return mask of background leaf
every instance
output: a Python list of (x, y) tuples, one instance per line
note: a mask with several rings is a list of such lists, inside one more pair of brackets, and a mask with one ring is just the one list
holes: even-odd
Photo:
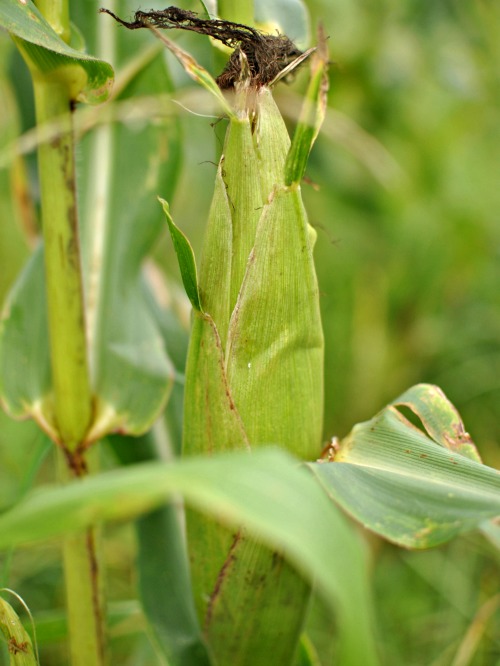
[(469, 457), (477, 462), (481, 462), (478, 452), (459, 415), (456, 409), (450, 402), (439, 387), (425, 384), (420, 384), (411, 388), (391, 403), (396, 406), (406, 406), (420, 419), (429, 436), (440, 445)]
[[(80, 172), (82, 239), (89, 313), (89, 330), (97, 407), (97, 416), (90, 437), (94, 438), (113, 430), (134, 434), (142, 433), (149, 429), (165, 405), (174, 377), (174, 370), (158, 325), (154, 303), (157, 298), (152, 292), (151, 281), (144, 272), (144, 261), (165, 228), (161, 209), (157, 201), (158, 193), (170, 197), (174, 189), (179, 168), (181, 140), (178, 122), (168, 115), (146, 123), (116, 123), (99, 128), (82, 142), (85, 169)], [(143, 49), (151, 46), (151, 35), (138, 36), (137, 49), (115, 99), (119, 102), (140, 95), (169, 93), (172, 88), (162, 52), (149, 50), (149, 58), (144, 58)], [(129, 54), (130, 34), (120, 30), (104, 15), (97, 15), (106, 39), (119, 39), (115, 52)]]
[[(152, 311), (151, 289), (142, 272), (142, 264), (164, 227), (156, 198), (160, 190), (168, 196), (172, 193), (178, 171), (180, 139), (177, 122), (168, 117), (156, 122), (139, 125), (117, 124), (100, 127), (83, 140), (79, 161), (80, 217), (91, 363), (96, 404), (95, 419), (87, 438), (95, 439), (107, 432), (117, 430), (138, 434), (149, 428), (165, 404), (173, 381), (174, 371), (158, 326), (156, 313)], [(55, 430), (50, 400), (51, 385), (44, 289), (43, 255), (40, 248), (26, 268), (13, 291), (3, 322), (0, 360), (3, 365), (2, 386), (3, 400), (13, 417), (34, 416), (43, 428), (53, 434)], [(171, 89), (163, 56), (157, 51), (132, 71), (121, 85), (120, 99), (127, 99), (138, 94), (161, 94)], [(27, 373), (19, 373), (19, 367), (28, 367)]]
[(392, 407), (388, 407), (370, 421), (357, 425), (349, 436), (342, 442), (333, 462), (310, 463), (309, 466), (333, 499), (366, 527), (399, 545), (415, 548), (425, 548), (445, 542), (463, 532), (478, 528), (483, 521), (500, 514), (500, 473), (467, 457), (443, 448), (409, 423)]
[[(17, 37), (22, 39), (18, 43), (33, 66), (45, 74), (61, 72), (61, 76), (66, 76), (73, 82), (71, 94), (72, 98), (91, 103), (103, 102), (109, 95), (113, 79), (113, 71), (110, 65), (71, 47), (60, 38), (46, 21), (32, 1), (20, 2), (16, 0), (3, 0), (0, 6), (0, 25)], [(61, 71), (69, 67), (75, 70), (70, 74)]]
[(26, 265), (9, 296), (4, 308), (0, 330), (0, 387), (2, 394), (2, 403), (10, 415), (16, 418), (31, 416), (48, 432), (54, 436), (57, 430), (54, 422), (50, 396), (51, 386), (51, 375), (48, 340), (47, 308), (45, 290), (40, 293), (33, 286), (44, 283), (43, 246), (39, 246)]
[(262, 450), (254, 454), (226, 454), (206, 459), (194, 458), (168, 464), (145, 464), (111, 472), (60, 488), (39, 490), (0, 517), (0, 548), (56, 536), (107, 520), (127, 519), (152, 509), (176, 493), (181, 493), (192, 507), (214, 516), (223, 523), (235, 527), (244, 524), (251, 534), (270, 547), (279, 550), (310, 580), (316, 582), (319, 592), (338, 613), (342, 664), (376, 664), (365, 552), (360, 542), (337, 508), (332, 504), (305, 470), (297, 468), (295, 461), (279, 451)]
[(277, 26), (280, 32), (290, 37), (298, 47), (304, 49), (309, 45), (310, 39), (310, 18), (305, 3), (301, 0), (273, 0), (273, 2), (268, 2), (265, 0), (255, 0), (255, 19), (258, 25), (266, 26), (269, 32), (273, 32), (272, 26)]

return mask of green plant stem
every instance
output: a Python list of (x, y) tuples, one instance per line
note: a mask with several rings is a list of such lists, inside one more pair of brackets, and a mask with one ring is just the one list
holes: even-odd
[(218, 14), (222, 19), (244, 24), (250, 26), (254, 24), (254, 4), (253, 0), (218, 0)]
[[(66, 536), (63, 545), (63, 558), (65, 578), (67, 610), (70, 644), (71, 666), (102, 666), (106, 663), (104, 603), (99, 565), (99, 532), (96, 528)], [(74, 477), (69, 469), (63, 452), (59, 450), (57, 455), (60, 481), (67, 482)], [(86, 457), (96, 458), (98, 450), (94, 449), (91, 456)]]
[[(38, 158), (44, 244), (49, 334), (55, 419), (61, 444), (58, 448), (58, 470), (60, 480), (65, 483), (89, 472), (89, 455), (82, 447), (92, 416), (92, 399), (88, 365), (84, 299), (76, 200), (73, 125), (69, 81), (35, 71), (33, 76), (37, 124), (57, 123), (59, 130), (57, 138), (39, 145)], [(72, 666), (105, 666), (104, 619), (95, 529), (67, 536), (63, 543), (63, 553)], [(68, 0), (38, 0), (38, 7), (57, 33), (68, 42), (70, 33)]]
[(55, 417), (61, 440), (68, 451), (74, 451), (83, 440), (91, 419), (91, 393), (88, 370), (83, 293), (76, 206), (73, 131), (67, 87), (65, 83), (36, 76), (34, 82), (37, 122), (39, 126), (45, 123), (57, 121), (61, 130), (58, 138), (39, 146), (38, 159), (41, 195), (50, 342)]
[(35, 3), (40, 11), (58, 35), (67, 43), (69, 43), (71, 30), (70, 27), (69, 8), (69, 4), (68, 0), (36, 0)]
[[(88, 472), (88, 452), (84, 457), (80, 448), (91, 419), (91, 395), (87, 359), (83, 292), (76, 209), (73, 132), (69, 98), (66, 85), (62, 82), (35, 76), (34, 85), (38, 125), (56, 120), (60, 127), (58, 138), (40, 145), (38, 156), (41, 193), (49, 327), (55, 415), (62, 446), (58, 448), (60, 478), (64, 483)], [(94, 530), (68, 536), (63, 543), (63, 559), (65, 575), (72, 666), (103, 666), (105, 662), (104, 653), (104, 627)]]

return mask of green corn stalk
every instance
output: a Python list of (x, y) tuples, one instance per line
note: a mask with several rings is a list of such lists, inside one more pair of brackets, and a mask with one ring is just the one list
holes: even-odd
[[(317, 135), (325, 109), (327, 53), (323, 36), (311, 60), (311, 79), (299, 124), (292, 143), (269, 86), (255, 87), (249, 78), (245, 58), (241, 55), (242, 75), (232, 99), (223, 103), (230, 121), (217, 175), (204, 246), (199, 281), (189, 243), (172, 221), (167, 204), (163, 202), (179, 261), (184, 284), (193, 305), (194, 317), (186, 373), (183, 454), (189, 456), (275, 444), (283, 447), (302, 460), (317, 458), (321, 443), (323, 407), (323, 340), (316, 275), (313, 260), (314, 231), (308, 224), (299, 186), (312, 144)], [(198, 514), (187, 512), (187, 534), (196, 608), (208, 643), (218, 666), (237, 666), (261, 664), (286, 665), (292, 664), (310, 596), (310, 586), (280, 556), (248, 538), (243, 528), (235, 534)], [(160, 37), (179, 58), (190, 75), (220, 97), (207, 72), (165, 38)]]

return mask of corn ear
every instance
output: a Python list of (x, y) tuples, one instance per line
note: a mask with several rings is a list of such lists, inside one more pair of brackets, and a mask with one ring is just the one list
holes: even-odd
[(19, 617), (10, 604), (0, 597), (0, 629), (5, 638), (10, 659), (9, 666), (38, 666), (38, 661), (35, 655), (31, 639), (24, 627)]
[[(319, 128), (326, 65), (323, 48), (315, 59), (308, 101), (293, 144), (268, 87), (252, 88), (246, 79), (243, 55), (242, 79), (236, 89), (207, 228), (199, 281), (200, 308), (195, 308), (186, 372), (183, 453), (189, 455), (273, 444), (280, 445), (301, 459), (316, 458), (320, 449), (323, 408), (323, 336), (320, 317), (318, 288), (312, 254), (315, 235), (309, 227), (300, 192), (300, 184), (311, 145)], [(195, 602), (205, 635), (218, 666), (290, 665), (296, 649), (310, 595), (310, 586), (276, 553), (247, 538), (243, 529), (234, 534), (200, 515), (187, 512), (187, 533)]]

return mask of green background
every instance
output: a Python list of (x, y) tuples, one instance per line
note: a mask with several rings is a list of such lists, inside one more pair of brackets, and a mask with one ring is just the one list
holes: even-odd
[[(307, 0), (313, 26), (321, 19), (329, 36), (331, 59), (329, 113), (311, 157), (303, 190), (311, 222), (318, 232), (316, 253), (326, 345), (326, 383), (325, 438), (346, 435), (354, 423), (366, 420), (413, 383), (438, 383), (459, 410), (487, 465), (499, 467), (498, 434), (500, 427), (500, 127), (498, 119), (500, 55), (498, 32), (500, 9), (494, 1), (464, 3), (459, 0), (366, 3), (361, 0)], [(484, 540), (471, 535), (428, 553), (407, 553), (373, 538), (373, 575), (384, 664), (448, 665), (483, 604), (499, 590), (498, 557)], [(216, 120), (180, 112), (184, 160), (171, 210), (178, 225), (187, 233), (199, 258), (223, 127)], [(40, 626), (43, 664), (65, 664), (64, 648), (50, 641), (51, 631), (61, 635), (60, 613), (47, 610), (63, 606), (57, 547), (48, 546), (18, 553), (10, 570), (9, 583), (27, 600)], [(0, 170), (0, 294), (4, 297), (30, 250), (20, 231), (37, 227), (36, 164), (32, 153), (27, 156), (25, 182), (29, 197), (23, 210), (12, 206), (9, 192), (25, 178)], [(14, 424), (0, 416), (0, 498), (5, 506), (31, 482), (30, 475), (48, 448), (33, 424)], [(34, 124), (29, 74), (8, 37), (0, 32), (1, 92), (0, 142), (2, 146)], [(133, 597), (136, 583), (132, 569), (135, 547), (130, 526), (108, 528), (106, 544), (110, 598), (117, 605)], [(135, 628), (116, 622), (115, 664), (157, 664), (138, 613)], [(475, 655), (462, 663), (486, 666), (500, 664), (498, 603)], [(296, 116), (294, 96), (306, 88), (305, 70), (289, 88), (281, 85), (275, 96), (292, 128)], [(89, 53), (93, 53), (94, 1), (73, 2), (72, 17), (88, 40)], [(177, 265), (166, 230), (153, 252), (165, 275), (178, 279)], [(182, 35), (180, 42), (214, 73), (213, 54), (202, 38)], [(190, 109), (205, 113), (206, 97), (183, 97)], [(174, 65), (172, 75), (187, 96), (192, 86)], [(119, 36), (124, 55), (132, 51), (136, 33)], [(41, 481), (52, 480), (50, 455), (36, 477)], [(122, 15), (137, 7), (123, 3)]]

